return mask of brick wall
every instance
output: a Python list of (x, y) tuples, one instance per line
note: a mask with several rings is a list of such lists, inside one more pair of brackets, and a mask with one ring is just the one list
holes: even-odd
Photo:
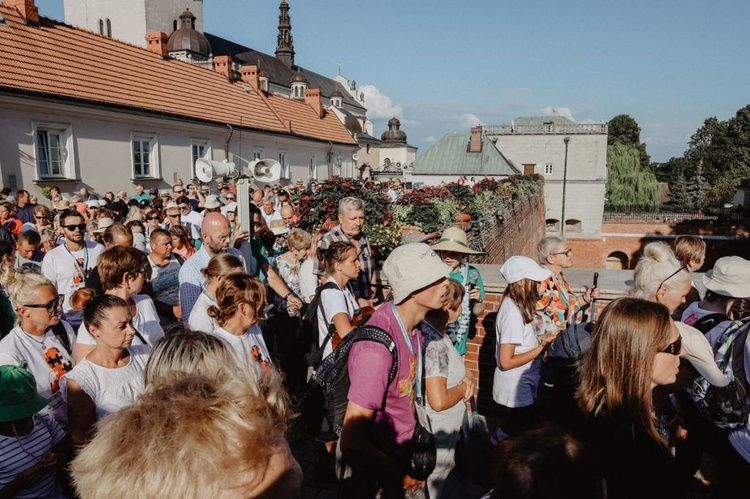
[(472, 259), (472, 263), (501, 264), (511, 256), (522, 255), (535, 258), (536, 252), (536, 244), (539, 239), (545, 236), (545, 208), (544, 197), (540, 194), (531, 196), (525, 200), (515, 203), (501, 222), (490, 229), (482, 231), (482, 237), (485, 254)]

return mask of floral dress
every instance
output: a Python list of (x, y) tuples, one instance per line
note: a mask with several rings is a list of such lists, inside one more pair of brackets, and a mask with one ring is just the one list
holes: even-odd
[[(297, 296), (302, 296), (300, 286), (299, 273), (302, 261), (293, 264), (288, 263), (281, 255), (274, 257), (271, 261), (271, 265), (274, 270), (284, 281), (289, 289)], [(286, 312), (291, 316), (295, 316), (300, 312), (296, 311), (293, 315), (289, 313), (286, 299), (282, 296), (276, 295), (274, 300), (274, 304), (277, 310)]]

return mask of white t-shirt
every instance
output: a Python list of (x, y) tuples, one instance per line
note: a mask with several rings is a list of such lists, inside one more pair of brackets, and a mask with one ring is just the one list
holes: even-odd
[(72, 326), (77, 327), (82, 321), (83, 312), (74, 310), (70, 304), (70, 298), (74, 291), (85, 286), (85, 277), (82, 272), (90, 272), (97, 264), (99, 256), (104, 250), (103, 245), (90, 241), (85, 241), (85, 246), (81, 251), (69, 252), (64, 243), (47, 252), (42, 262), (42, 274), (55, 285), (58, 293), (65, 295), (62, 318), (69, 322)]
[(211, 333), (227, 342), (233, 349), (240, 365), (251, 365), (251, 361), (253, 360), (263, 367), (270, 365), (270, 356), (262, 335), (261, 328), (257, 325), (251, 326), (243, 335), (238, 336), (231, 333), (217, 325)]
[(716, 386), (725, 386), (730, 382), (719, 368), (715, 360), (714, 352), (708, 338), (700, 331), (682, 322), (675, 322), (682, 338), (682, 351), (681, 356), (689, 361), (702, 376), (706, 378), (709, 383)]
[[(493, 385), (493, 400), (497, 403), (507, 407), (524, 407), (532, 405), (536, 396), (539, 377), (539, 358), (518, 367), (507, 370), (503, 370), (497, 365), (494, 372)], [(512, 300), (507, 298), (502, 301), (496, 320), (496, 342), (495, 357), (497, 361), (501, 344), (514, 344), (516, 348), (516, 354), (527, 352), (535, 348), (539, 345), (532, 322), (525, 324), (521, 312)]]
[[(4, 487), (23, 471), (36, 465), (40, 462), (44, 455), (51, 451), (52, 447), (64, 438), (64, 432), (54, 419), (45, 414), (33, 415), (34, 427), (30, 434), (18, 437), (0, 435), (0, 478), (0, 490)], [(23, 490), (13, 497), (18, 499), (43, 498), (47, 499), (68, 497), (63, 495), (53, 473), (44, 474), (40, 481), (29, 488)]]
[(190, 213), (186, 215), (182, 213), (181, 220), (183, 222), (187, 222), (190, 224), (192, 237), (195, 240), (202, 240), (200, 230), (203, 220), (203, 215), (191, 209)]
[[(75, 364), (75, 352), (68, 352), (60, 341), (49, 327), (44, 335), (38, 337), (29, 335), (22, 330), (20, 326), (16, 326), (0, 342), (0, 365), (21, 365), (22, 361), (27, 363), (26, 368), (35, 378), (37, 391), (43, 396), (49, 399), (48, 406), (42, 411), (52, 415), (62, 427), (67, 427), (67, 409), (60, 389), (59, 382), (64, 375), (72, 370)], [(71, 349), (75, 350), (76, 336), (72, 327), (64, 321), (62, 321), (66, 331)]]
[[(133, 295), (132, 297), (136, 305), (136, 314), (132, 319), (134, 327), (147, 342), (150, 346), (164, 335), (156, 309), (151, 298), (146, 295)], [(85, 345), (95, 346), (97, 342), (82, 322), (78, 330), (78, 343)], [(133, 339), (132, 345), (142, 345), (143, 341), (136, 335)]]
[(191, 311), (188, 321), (188, 325), (191, 330), (211, 333), (218, 327), (215, 320), (208, 315), (207, 310), (212, 305), (216, 305), (216, 301), (207, 290), (204, 290), (197, 300)]
[(151, 347), (147, 345), (137, 345), (126, 348), (130, 354), (130, 359), (127, 365), (119, 368), (106, 368), (90, 362), (87, 358), (82, 360), (72, 371), (63, 377), (63, 391), (67, 400), (66, 380), (71, 379), (76, 381), (95, 404), (97, 421), (108, 415), (115, 413), (121, 409), (134, 403), (144, 388), (144, 371)]
[(267, 214), (264, 210), (261, 210), (261, 214), (263, 217), (267, 225), (270, 227), (272, 221), (275, 220), (283, 220), (282, 216), (278, 210), (274, 210), (274, 211), (271, 215)]
[[(322, 291), (320, 299), (321, 309), (318, 313), (317, 317), (318, 323), (319, 344), (321, 347), (328, 333), (329, 325), (333, 323), (333, 317), (340, 313), (345, 313), (351, 321), (359, 307), (355, 298), (349, 287), (342, 289), (327, 289)], [(323, 359), (333, 351), (332, 345), (332, 341), (329, 340), (326, 344), (323, 351)], [(335, 282), (332, 276), (326, 282)]]

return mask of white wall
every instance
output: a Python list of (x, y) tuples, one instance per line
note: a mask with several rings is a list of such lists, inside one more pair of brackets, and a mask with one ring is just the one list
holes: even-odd
[[(16, 175), (17, 188), (24, 188), (39, 196), (42, 188), (57, 185), (65, 192), (72, 192), (84, 186), (100, 194), (110, 191), (125, 190), (132, 193), (134, 183), (141, 183), (148, 187), (172, 185), (177, 177), (186, 181), (191, 178), (191, 144), (193, 139), (209, 139), (213, 160), (223, 160), (228, 128), (221, 126), (212, 126), (158, 118), (153, 118), (4, 96), (0, 96), (0, 171), (3, 185), (7, 185), (9, 175)], [(253, 160), (253, 154), (256, 150), (262, 153), (262, 158), (278, 160), (279, 151), (284, 151), (291, 170), (291, 179), (307, 179), (309, 161), (313, 156), (319, 180), (327, 179), (328, 171), (326, 162), (331, 146), (321, 142), (235, 130), (229, 146), (230, 159), (238, 165), (244, 165)], [(36, 179), (36, 153), (32, 126), (34, 122), (53, 123), (72, 126), (73, 137), (71, 153), (74, 157), (78, 178), (45, 180)], [(131, 133), (152, 133), (158, 137), (158, 158), (162, 177), (155, 179), (134, 179), (132, 173)], [(344, 158), (351, 157), (353, 148), (349, 146), (333, 146), (334, 158), (340, 153)], [(350, 162), (341, 169), (346, 173), (352, 170)]]

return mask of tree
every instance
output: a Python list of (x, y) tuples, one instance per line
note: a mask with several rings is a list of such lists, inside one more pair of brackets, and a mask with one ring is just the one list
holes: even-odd
[(621, 114), (611, 119), (608, 124), (608, 145), (611, 146), (618, 142), (635, 147), (639, 152), (639, 163), (644, 167), (650, 167), (650, 157), (647, 152), (645, 143), (641, 143), (640, 138), (641, 129), (636, 120), (627, 114)]
[(659, 188), (657, 180), (650, 168), (644, 168), (640, 163), (640, 151), (636, 146), (617, 141), (612, 146), (608, 146), (607, 160), (608, 178), (605, 208), (611, 210), (634, 209), (640, 210), (644, 209), (648, 210), (657, 208), (659, 204)]

